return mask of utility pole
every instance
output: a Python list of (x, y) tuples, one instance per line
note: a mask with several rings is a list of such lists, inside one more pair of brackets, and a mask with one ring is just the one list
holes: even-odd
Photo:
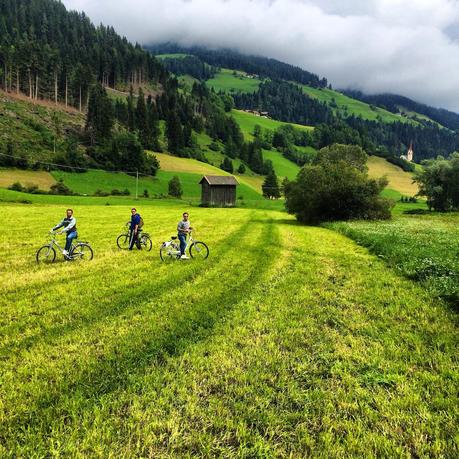
[(138, 200), (138, 187), (139, 173), (137, 169), (136, 178), (136, 200)]

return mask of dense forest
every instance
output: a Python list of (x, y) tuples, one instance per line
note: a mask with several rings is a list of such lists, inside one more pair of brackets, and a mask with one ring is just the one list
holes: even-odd
[(306, 84), (312, 87), (326, 87), (328, 83), (326, 78), (321, 78), (314, 74), (297, 67), (273, 59), (260, 56), (244, 55), (232, 50), (211, 50), (199, 47), (184, 48), (174, 44), (164, 44), (156, 46), (150, 46), (146, 47), (154, 54), (167, 53), (188, 53), (198, 57), (203, 61), (215, 67), (227, 68), (234, 70), (241, 70), (250, 74), (258, 75), (261, 78), (267, 78), (280, 80), (293, 81), (302, 84)]
[(97, 82), (110, 87), (138, 85), (148, 82), (164, 83), (169, 76), (163, 65), (137, 44), (133, 45), (117, 34), (112, 27), (94, 26), (85, 14), (72, 11), (68, 12), (60, 2), (51, 0), (1, 0), (0, 8), (0, 87), (7, 91), (23, 92), (33, 99), (44, 98), (62, 102), (82, 109), (86, 105), (91, 85)]
[(237, 108), (246, 109), (257, 109), (268, 112), (272, 118), (284, 121), (289, 122), (307, 125), (316, 125), (320, 123), (330, 123), (334, 118), (333, 114), (328, 106), (304, 94), (299, 86), (280, 80), (268, 80), (261, 84), (259, 90), (255, 93), (238, 93), (233, 95), (234, 101)]
[(453, 130), (459, 131), (459, 114), (440, 108), (435, 108), (412, 100), (403, 96), (391, 94), (366, 95), (359, 91), (349, 91), (343, 91), (346, 95), (364, 102), (382, 107), (394, 113), (398, 113), (401, 108), (413, 111), (426, 116), (446, 127)]
[[(93, 25), (84, 13), (68, 12), (60, 2), (53, 0), (5, 0), (0, 3), (0, 87), (7, 92), (23, 93), (32, 99), (46, 99), (74, 106), (87, 113), (86, 127), (56, 153), (59, 163), (75, 167), (100, 167), (111, 169), (137, 170), (153, 175), (159, 165), (144, 150), (159, 151), (163, 148), (178, 156), (191, 156), (205, 160), (194, 139), (194, 133), (205, 131), (215, 140), (231, 144), (235, 154), (248, 150), (238, 125), (227, 113), (232, 102), (211, 92), (203, 84), (195, 84), (190, 93), (182, 94), (178, 89), (178, 82), (157, 59), (138, 45), (133, 45), (115, 33), (113, 28)], [(13, 143), (1, 147), (9, 156), (2, 157), (3, 166), (39, 167), (39, 162), (32, 163), (24, 158), (24, 152), (16, 152)], [(120, 94), (115, 101), (107, 95), (106, 88), (116, 88), (130, 91), (127, 97)], [(164, 120), (165, 132), (161, 132), (160, 120)], [(145, 97), (143, 88), (150, 88), (149, 94)], [(202, 70), (212, 69), (206, 64)], [(165, 136), (165, 144), (160, 143)]]
[(196, 56), (190, 56), (192, 55), (179, 58), (172, 58), (168, 57), (161, 59), (167, 70), (177, 76), (185, 75), (189, 75), (199, 80), (204, 81), (213, 78), (219, 69), (204, 62)]

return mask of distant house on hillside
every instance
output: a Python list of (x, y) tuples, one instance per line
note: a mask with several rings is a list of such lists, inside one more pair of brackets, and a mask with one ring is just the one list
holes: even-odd
[(204, 176), (199, 183), (200, 183), (202, 188), (201, 203), (203, 206), (226, 207), (231, 207), (236, 205), (236, 189), (238, 183), (234, 176)]
[(405, 160), (412, 163), (414, 155), (413, 145), (411, 141), (410, 144), (410, 145), (406, 155), (401, 155), (400, 158)]
[(262, 111), (250, 109), (245, 109), (244, 112), (248, 113), (261, 117), (265, 118), (269, 118), (269, 112), (265, 111)]

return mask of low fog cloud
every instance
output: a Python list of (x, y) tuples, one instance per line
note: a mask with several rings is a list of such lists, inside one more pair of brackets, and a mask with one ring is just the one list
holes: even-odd
[(244, 52), (272, 57), (327, 77), (334, 87), (359, 89), (367, 93), (391, 92), (404, 95), (429, 104), (459, 111), (459, 0), (191, 0), (62, 0), (68, 8), (85, 11), (94, 22), (113, 25), (118, 32), (139, 43), (148, 44), (173, 41), (183, 45), (204, 45), (212, 48), (229, 47)]

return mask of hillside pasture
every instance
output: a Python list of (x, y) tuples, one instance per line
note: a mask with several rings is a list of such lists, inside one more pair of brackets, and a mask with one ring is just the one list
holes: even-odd
[(251, 113), (245, 112), (241, 110), (231, 110), (231, 116), (236, 120), (240, 127), (244, 135), (247, 140), (253, 140), (253, 132), (256, 125), (259, 125), (262, 129), (275, 130), (284, 125), (291, 125), (295, 128), (309, 131), (313, 131), (313, 127), (290, 123), (287, 123), (255, 115)]
[(221, 69), (221, 71), (216, 74), (215, 77), (206, 81), (206, 85), (210, 88), (214, 89), (217, 92), (221, 91), (228, 92), (235, 92), (252, 93), (257, 91), (262, 81), (257, 78), (249, 78), (245, 72), (235, 71), (228, 69)]
[(401, 168), (393, 164), (382, 158), (375, 156), (370, 156), (368, 160), (369, 176), (373, 178), (378, 178), (384, 176), (386, 176), (389, 182), (388, 188), (398, 191), (401, 195), (408, 196), (415, 196), (419, 190), (417, 183), (413, 183), (413, 174), (402, 170)]
[[(37, 266), (34, 259), (35, 250), (46, 241), (46, 231), (62, 217), (64, 206), (7, 206), (9, 219), (0, 221), (0, 309), (0, 365), (3, 385), (0, 394), (0, 457), (310, 457), (457, 457), (458, 400), (457, 317), (445, 304), (429, 295), (423, 288), (391, 271), (384, 262), (342, 235), (327, 229), (300, 226), (284, 213), (241, 209), (191, 209), (191, 222), (211, 250), (209, 259), (163, 264), (158, 257), (159, 243), (173, 235), (184, 204), (140, 206), (139, 210), (155, 243), (152, 253), (118, 251), (114, 242), (129, 214), (129, 206), (76, 206), (75, 211), (82, 239), (91, 241), (96, 257), (87, 264), (57, 262), (53, 265)], [(29, 236), (25, 239), (11, 231), (9, 221), (13, 221)]]
[[(7, 93), (0, 90), (0, 124), (1, 142), (5, 149), (6, 144), (11, 144), (14, 154), (35, 160), (48, 161), (54, 158), (54, 142), (56, 142), (56, 150), (62, 154), (64, 143), (71, 132), (80, 133), (84, 125), (84, 115), (73, 108), (67, 108), (61, 104), (56, 105), (49, 101), (39, 101), (32, 103), (26, 96)], [(3, 148), (2, 153), (6, 153)]]
[(299, 85), (302, 89), (304, 93), (321, 101), (331, 106), (332, 109), (345, 116), (353, 115), (362, 117), (363, 119), (375, 121), (379, 118), (384, 122), (389, 123), (397, 122), (418, 124), (417, 122), (408, 118), (398, 115), (376, 106), (372, 108), (369, 104), (347, 96), (337, 91), (326, 88), (315, 88), (305, 85)]
[(56, 183), (55, 178), (49, 172), (43, 171), (37, 171), (14, 169), (6, 169), (0, 168), (0, 187), (6, 188), (17, 182), (24, 186), (37, 186), (41, 190), (48, 191), (52, 185)]

